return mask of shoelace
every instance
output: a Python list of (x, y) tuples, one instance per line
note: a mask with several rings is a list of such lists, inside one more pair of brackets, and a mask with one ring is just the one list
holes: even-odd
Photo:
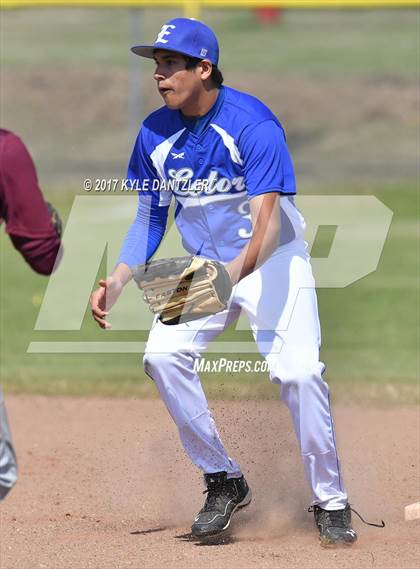
[(215, 485), (203, 491), (203, 494), (208, 494), (204, 507), (204, 511), (207, 511), (209, 507), (213, 507), (217, 502), (218, 497), (220, 496), (221, 492), (223, 489), (223, 485)]
[(351, 511), (357, 515), (364, 524), (371, 526), (381, 528), (385, 527), (385, 523), (382, 519), (380, 524), (368, 522), (365, 520), (363, 518), (358, 511), (357, 511), (351, 507), (350, 506)]
[[(344, 520), (342, 514), (342, 510), (338, 510), (334, 511), (322, 510), (327, 514), (328, 518), (335, 527), (344, 527)], [(350, 510), (357, 515), (364, 524), (375, 527), (381, 528), (385, 528), (385, 523), (382, 519), (380, 524), (368, 522), (363, 518), (359, 512), (350, 506)], [(315, 507), (311, 506), (308, 508), (308, 512), (313, 512)]]

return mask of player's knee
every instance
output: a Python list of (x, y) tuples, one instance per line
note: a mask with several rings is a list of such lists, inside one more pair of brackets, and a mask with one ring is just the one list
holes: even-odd
[(168, 367), (170, 364), (170, 357), (168, 354), (164, 354), (153, 352), (146, 352), (143, 359), (143, 367), (145, 372), (151, 379), (155, 379), (155, 377), (158, 371)]
[(143, 360), (143, 365), (145, 373), (154, 380), (159, 376), (163, 375), (176, 377), (184, 371), (187, 372), (192, 366), (192, 358), (185, 354), (174, 352), (166, 352), (146, 351)]
[(294, 377), (285, 382), (283, 382), (283, 386), (291, 386), (298, 391), (304, 392), (305, 391), (312, 390), (318, 387), (320, 383), (320, 379), (318, 375), (314, 373), (309, 370), (299, 370)]
[(319, 366), (315, 365), (316, 366), (297, 366), (287, 369), (274, 370), (274, 374), (271, 374), (271, 380), (275, 383), (281, 383), (282, 389), (286, 389), (290, 387), (300, 390), (310, 389), (320, 385), (320, 383), (324, 384), (322, 377), (322, 373)]

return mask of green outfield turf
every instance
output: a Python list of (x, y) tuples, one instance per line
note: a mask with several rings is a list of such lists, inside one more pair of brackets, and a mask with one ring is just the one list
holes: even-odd
[[(318, 290), (323, 332), (322, 356), (328, 365), (327, 377), (340, 397), (409, 402), (419, 400), (418, 304), (419, 112), (419, 10), (286, 11), (282, 23), (269, 28), (256, 23), (250, 11), (204, 11), (205, 19), (216, 28), (223, 46), (221, 64), (228, 84), (251, 92), (268, 103), (285, 125), (296, 168), (300, 195), (375, 195), (395, 213), (377, 271), (346, 288)], [(12, 10), (1, 12), (1, 125), (19, 133), (29, 146), (38, 167), (41, 184), (50, 200), (68, 214), (75, 196), (83, 195), (83, 178), (123, 178), (138, 119), (161, 103), (151, 80), (152, 64), (130, 55), (127, 48), (134, 43), (152, 40), (158, 24), (177, 13), (165, 10), (143, 11), (120, 9), (65, 9)], [(59, 394), (154, 395), (154, 384), (145, 377), (136, 354), (27, 354), (29, 342), (145, 341), (145, 331), (101, 331), (92, 324), (88, 309), (80, 331), (34, 331), (48, 279), (34, 274), (21, 260), (1, 228), (1, 377), (7, 391)], [(202, 374), (211, 397), (276, 397), (276, 389), (263, 374)], [(316, 243), (316, 256), (325, 254), (330, 236), (327, 230)], [(250, 332), (226, 332), (225, 340), (250, 341)], [(97, 276), (104, 276), (104, 264)]]
[[(414, 9), (337, 10), (286, 10), (281, 22), (272, 26), (265, 26), (257, 21), (250, 10), (203, 10), (202, 18), (216, 29), (222, 46), (221, 66), (227, 71), (265, 71), (324, 74), (349, 74), (353, 75), (390, 74), (408, 78), (418, 73), (416, 36), (419, 23), (419, 12)], [(164, 9), (151, 9), (77, 8), (11, 10), (2, 13), (3, 51), (3, 65), (25, 67), (47, 63), (67, 66), (88, 67), (94, 64), (125, 68), (129, 55), (126, 46), (132, 43), (148, 43), (154, 39), (155, 30), (171, 17), (179, 17), (179, 11)]]
[[(417, 401), (418, 359), (418, 226), (416, 216), (418, 201), (415, 186), (401, 186), (374, 191), (375, 195), (394, 211), (394, 217), (377, 271), (344, 289), (319, 289), (320, 312), (323, 324), (323, 343), (322, 356), (328, 365), (327, 377), (339, 394), (353, 398), (357, 396), (402, 401)], [(2, 377), (7, 389), (15, 392), (128, 395), (153, 394), (155, 388), (139, 366), (139, 356), (131, 354), (26, 354), (30, 342), (145, 341), (147, 334), (141, 331), (101, 331), (92, 323), (88, 309), (80, 331), (37, 331), (33, 330), (47, 280), (34, 274), (20, 259), (9, 243), (6, 235), (1, 235), (2, 267), (1, 297), (2, 315)], [(205, 374), (203, 376), (210, 395), (215, 397), (274, 396), (276, 391), (264, 374)], [(249, 331), (234, 332), (229, 331), (224, 336), (225, 342), (250, 340)], [(229, 359), (245, 359), (259, 357), (252, 354), (223, 355)], [(322, 243), (317, 243), (318, 252), (322, 254)], [(64, 202), (59, 205), (64, 210), (70, 203)], [(217, 357), (213, 353), (209, 359)]]
[[(418, 156), (419, 11), (414, 9), (387, 10), (286, 11), (282, 22), (273, 26), (262, 26), (248, 10), (204, 11), (203, 15), (220, 36), (221, 52), (220, 65), (228, 85), (250, 92), (268, 104), (284, 124), (297, 166), (301, 190), (331, 186), (409, 181), (417, 175), (416, 165)], [(44, 187), (56, 190), (66, 187), (78, 192), (85, 177), (122, 177), (141, 117), (162, 104), (152, 79), (153, 63), (130, 53), (130, 45), (152, 40), (161, 22), (177, 13), (165, 10), (91, 9), (42, 9), (2, 11), (0, 63), (2, 74), (1, 97), (2, 124), (22, 134), (34, 154)]]

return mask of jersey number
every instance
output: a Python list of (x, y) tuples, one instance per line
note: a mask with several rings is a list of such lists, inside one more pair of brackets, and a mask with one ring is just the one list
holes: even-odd
[(244, 201), (239, 205), (238, 210), (238, 211), (244, 219), (248, 219), (249, 220), (251, 225), (251, 229), (248, 230), (247, 228), (243, 227), (238, 230), (238, 234), (241, 239), (247, 239), (251, 238), (252, 234), (252, 226), (249, 202), (248, 201)]

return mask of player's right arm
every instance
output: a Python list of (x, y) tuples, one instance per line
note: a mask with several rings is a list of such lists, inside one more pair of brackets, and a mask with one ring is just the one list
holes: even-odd
[[(159, 246), (165, 232), (169, 207), (168, 199), (162, 200), (162, 195), (157, 191), (140, 191), (137, 212), (136, 216), (126, 235), (115, 269), (107, 278), (99, 281), (99, 286), (93, 293), (90, 300), (93, 318), (101, 328), (107, 329), (112, 327), (106, 318), (111, 308), (117, 301), (124, 287), (132, 278), (130, 267), (147, 262), (153, 255)], [(158, 175), (145, 148), (141, 131), (137, 139), (129, 164), (127, 178), (135, 187), (142, 188), (144, 180), (148, 179), (150, 187), (154, 179), (158, 179)]]
[(250, 274), (267, 260), (280, 243), (281, 227), (280, 197), (294, 195), (296, 191), (293, 166), (286, 142), (284, 131), (276, 119), (267, 119), (255, 125), (245, 128), (241, 135), (239, 142), (239, 148), (243, 161), (245, 185), (247, 190), (252, 224), (252, 234), (250, 240), (241, 251), (239, 255), (225, 266), (234, 284)]
[(123, 263), (119, 263), (111, 275), (104, 279), (99, 280), (99, 286), (92, 294), (90, 299), (93, 318), (101, 328), (107, 329), (112, 327), (107, 321), (106, 316), (108, 315), (109, 311), (118, 299), (124, 287), (131, 279), (131, 272), (129, 267)]

